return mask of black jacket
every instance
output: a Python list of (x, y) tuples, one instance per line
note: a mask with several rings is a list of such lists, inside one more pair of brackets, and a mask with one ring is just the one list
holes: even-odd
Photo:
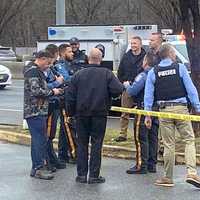
[(79, 71), (71, 78), (71, 82), (69, 87), (67, 90), (65, 95), (67, 104), (67, 108), (70, 115), (83, 116), (106, 116), (111, 105), (111, 97), (115, 97), (119, 96), (122, 92), (124, 88), (120, 82), (111, 71), (105, 68), (102, 68), (98, 65), (87, 65), (87, 67)]
[(143, 59), (146, 53), (144, 49), (142, 49), (141, 53), (139, 55), (135, 55), (133, 54), (131, 49), (126, 53), (125, 53), (120, 62), (120, 64), (118, 70), (118, 77), (121, 82), (128, 81), (134, 81), (135, 77), (141, 72), (143, 71), (142, 66)]
[(84, 50), (76, 50), (78, 51), (74, 52), (73, 60), (71, 62), (69, 66), (69, 72), (70, 76), (72, 75), (79, 70), (82, 70), (80, 69), (85, 68), (86, 64), (88, 63), (88, 59), (87, 55), (86, 55)]

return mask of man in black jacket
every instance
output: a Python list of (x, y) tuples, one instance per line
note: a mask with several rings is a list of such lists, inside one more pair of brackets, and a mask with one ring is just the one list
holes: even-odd
[(69, 41), (70, 44), (72, 48), (73, 56), (73, 60), (71, 61), (70, 70), (70, 75), (72, 75), (79, 70), (85, 67), (85, 66), (88, 62), (88, 58), (86, 54), (85, 55), (85, 50), (80, 50), (80, 43), (78, 38), (74, 37), (72, 37)]
[[(91, 50), (89, 57), (89, 64), (86, 68), (79, 71), (73, 76), (71, 80), (71, 84), (66, 95), (66, 99), (68, 107), (69, 113), (75, 114), (77, 124), (76, 124), (78, 140), (77, 157), (77, 171), (78, 175), (76, 178), (76, 182), (87, 183), (87, 175), (89, 170), (89, 176), (88, 183), (101, 183), (105, 182), (105, 178), (100, 176), (101, 158), (101, 151), (106, 127), (107, 117), (106, 117), (111, 105), (111, 97), (116, 97), (120, 95), (123, 90), (123, 86), (110, 70), (100, 67), (100, 65), (102, 58), (102, 54), (100, 50), (96, 48)], [(91, 149), (89, 167), (88, 171), (88, 153), (89, 141), (91, 141)]]
[[(123, 83), (127, 81), (132, 82), (133, 82), (135, 78), (139, 73), (143, 71), (142, 66), (143, 59), (146, 53), (144, 49), (142, 47), (142, 41), (140, 37), (136, 36), (131, 39), (131, 49), (126, 53), (124, 55), (120, 63), (118, 71), (118, 76), (119, 80)], [(129, 120), (129, 114), (127, 113), (122, 113), (120, 121), (121, 123), (121, 129), (119, 137), (116, 138), (116, 141), (119, 142), (125, 141), (127, 138), (127, 132)], [(121, 106), (124, 107), (130, 108), (134, 106), (133, 98), (129, 96), (126, 91), (124, 91), (121, 98)]]

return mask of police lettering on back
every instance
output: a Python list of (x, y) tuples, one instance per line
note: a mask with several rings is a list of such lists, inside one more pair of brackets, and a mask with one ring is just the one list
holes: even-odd
[(167, 70), (158, 72), (158, 77), (163, 77), (167, 76), (174, 75), (176, 74), (176, 70), (174, 69), (170, 69), (172, 70)]

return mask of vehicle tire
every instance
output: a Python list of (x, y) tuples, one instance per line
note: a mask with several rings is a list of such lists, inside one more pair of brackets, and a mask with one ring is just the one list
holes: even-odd
[(4, 89), (6, 86), (7, 85), (0, 85), (0, 90)]

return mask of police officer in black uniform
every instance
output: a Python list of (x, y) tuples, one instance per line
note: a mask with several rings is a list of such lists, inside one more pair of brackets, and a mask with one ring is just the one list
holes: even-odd
[(83, 68), (84, 68), (85, 64), (89, 63), (88, 62), (88, 58), (86, 54), (85, 55), (85, 50), (81, 50), (79, 49), (80, 47), (80, 43), (78, 39), (79, 38), (73, 37), (69, 40), (69, 42), (72, 48), (73, 54), (73, 59), (71, 63), (70, 70), (70, 75), (72, 75), (79, 70)]
[[(84, 69), (79, 71), (72, 77), (69, 89), (66, 94), (66, 98), (68, 110), (71, 115), (75, 114), (76, 118), (77, 138), (77, 170), (78, 176), (76, 177), (76, 181), (82, 183), (87, 183), (87, 176), (89, 172), (89, 176), (88, 183), (104, 183), (106, 179), (100, 176), (101, 158), (101, 153), (103, 141), (105, 133), (106, 125), (107, 118), (106, 117), (111, 104), (111, 97), (119, 96), (122, 92), (123, 86), (120, 82), (111, 71), (107, 69), (100, 66), (102, 56), (101, 52), (97, 48), (93, 48), (90, 53), (89, 60), (89, 65)], [(89, 141), (91, 141), (91, 151), (90, 155), (89, 164), (88, 163), (88, 155)]]

